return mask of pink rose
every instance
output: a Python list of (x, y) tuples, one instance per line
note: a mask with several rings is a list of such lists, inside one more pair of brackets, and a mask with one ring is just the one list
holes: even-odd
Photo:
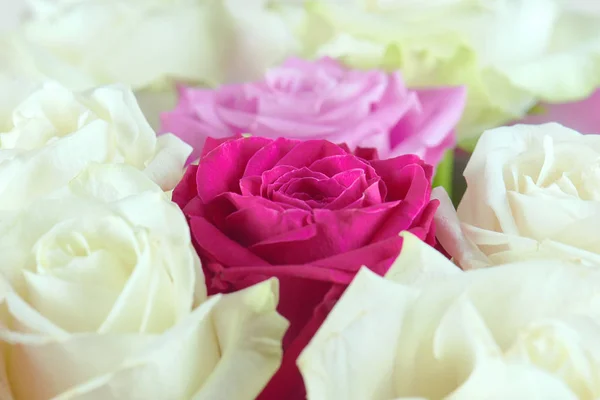
[(360, 148), (353, 155), (347, 146), (339, 146), (324, 140), (299, 141), (281, 138), (275, 140), (258, 137), (224, 140), (207, 139), (199, 165), (190, 165), (183, 179), (174, 191), (173, 200), (181, 207), (189, 222), (195, 246), (202, 260), (209, 294), (235, 291), (272, 277), (279, 277), (280, 283), (279, 312), (292, 323), (284, 339), (285, 356), (282, 367), (263, 395), (262, 399), (293, 399), (287, 389), (302, 392), (302, 382), (295, 365), (295, 359), (361, 266), (365, 265), (379, 274), (384, 274), (401, 251), (402, 241), (398, 233), (408, 230), (431, 245), (435, 244), (433, 220), (438, 201), (430, 201), (432, 168), (414, 155), (406, 155), (384, 160), (376, 160), (376, 151)]
[(347, 69), (333, 59), (324, 58), (314, 62), (291, 58), (281, 66), (268, 70), (263, 81), (225, 86), (213, 90), (181, 87), (179, 103), (175, 110), (162, 114), (162, 131), (175, 133), (197, 150), (190, 158), (196, 160), (206, 137), (222, 138), (243, 133), (272, 138), (283, 137), (303, 140), (324, 139), (337, 143), (345, 143), (353, 149), (359, 146), (376, 148), (383, 159), (405, 154), (416, 154), (432, 165), (437, 165), (446, 149), (453, 147), (456, 139), (453, 130), (460, 118), (465, 104), (465, 90), (461, 87), (410, 90), (406, 88), (399, 73), (388, 74), (378, 70), (364, 71)]

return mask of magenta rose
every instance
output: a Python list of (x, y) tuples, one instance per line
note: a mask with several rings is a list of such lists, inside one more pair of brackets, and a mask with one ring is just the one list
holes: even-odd
[(398, 72), (389, 74), (379, 70), (364, 71), (347, 69), (333, 59), (324, 58), (317, 61), (290, 59), (281, 66), (268, 70), (263, 81), (223, 86), (214, 90), (181, 87), (178, 107), (172, 111), (162, 115), (162, 131), (173, 132), (196, 149), (189, 159), (196, 160), (206, 137), (222, 138), (244, 133), (273, 138), (284, 137), (302, 140), (325, 139), (337, 143), (345, 143), (352, 149), (359, 147), (376, 148), (383, 159), (405, 154), (416, 154), (435, 167), (445, 151), (455, 145), (454, 127), (461, 117), (465, 102), (465, 89), (456, 87), (410, 90), (406, 88)]
[(189, 222), (195, 246), (202, 260), (209, 294), (235, 291), (271, 277), (280, 278), (279, 310), (291, 323), (284, 341), (284, 364), (262, 398), (267, 399), (294, 398), (284, 391), (302, 384), (294, 363), (297, 356), (361, 266), (365, 265), (380, 274), (384, 274), (401, 251), (402, 241), (398, 233), (408, 230), (433, 246), (435, 239), (433, 217), (438, 202), (430, 200), (432, 168), (415, 155), (406, 155), (384, 160), (377, 160), (376, 151), (358, 148), (353, 155), (347, 146), (340, 146), (324, 140), (299, 141), (281, 138), (275, 140), (261, 137), (247, 137), (228, 140), (208, 139), (198, 165), (190, 165), (183, 179), (173, 192), (173, 200), (181, 207)]

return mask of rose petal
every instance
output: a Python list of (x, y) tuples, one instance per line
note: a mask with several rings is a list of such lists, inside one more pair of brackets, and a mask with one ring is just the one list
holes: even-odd
[[(358, 168), (354, 169), (349, 169), (338, 173), (332, 176), (331, 178), (343, 186), (343, 187), (348, 188), (354, 184), (356, 180), (362, 177), (364, 178), (365, 174), (363, 169)], [(364, 181), (366, 182), (366, 178)]]
[(353, 154), (353, 153), (349, 146), (345, 143), (338, 143), (337, 145), (341, 148), (347, 153), (349, 154)]
[(197, 195), (196, 180), (196, 175), (198, 167), (197, 165), (191, 165), (187, 167), (187, 168), (181, 180), (177, 185), (173, 191), (172, 196), (172, 201), (179, 205), (182, 209)]
[(220, 131), (215, 129), (199, 120), (191, 116), (183, 114), (177, 111), (161, 114), (161, 132), (166, 133), (171, 133), (175, 134), (181, 139), (192, 147), (193, 151), (188, 158), (186, 164), (188, 164), (201, 157), (202, 153), (207, 137), (211, 136), (216, 137), (227, 137), (233, 134), (229, 131)]
[(250, 246), (274, 236), (278, 236), (297, 229), (307, 225), (310, 217), (310, 213), (301, 209), (291, 209), (283, 212), (262, 206), (258, 204), (254, 207), (244, 208), (227, 216), (223, 225), (222, 230), (227, 236), (244, 246)]
[(272, 210), (281, 213), (287, 210), (294, 210), (295, 208), (288, 205), (283, 205), (261, 197), (240, 195), (233, 193), (223, 193), (206, 205), (200, 204), (201, 211), (195, 215), (204, 217), (219, 229), (225, 229), (226, 223), (226, 218), (237, 211), (252, 208), (262, 208)]
[[(281, 366), (261, 395), (258, 399), (273, 399), (282, 397), (287, 399), (300, 400), (306, 398), (305, 390), (302, 379), (296, 361), (302, 351), (311, 340), (330, 312), (337, 301), (344, 292), (346, 285), (332, 285), (321, 301), (315, 308), (310, 319), (302, 324), (297, 324), (302, 326), (298, 332), (292, 341), (286, 349)], [(384, 274), (397, 256), (399, 249), (394, 255), (386, 260), (376, 262), (367, 265), (373, 266), (372, 270), (376, 271), (380, 275)], [(401, 237), (396, 237), (394, 242), (402, 244)], [(292, 338), (292, 334), (287, 333), (286, 338)], [(292, 322), (290, 329), (294, 329), (294, 323)]]
[[(328, 387), (330, 376), (325, 377), (317, 372), (323, 365), (331, 372), (342, 370), (348, 373), (350, 369), (359, 368), (364, 371), (362, 375), (368, 378), (367, 387), (347, 381), (354, 389), (345, 393), (343, 398), (364, 399), (375, 393), (387, 394), (384, 398), (394, 398), (394, 388), (392, 376), (382, 376), (377, 379), (373, 375), (369, 375), (372, 367), (370, 363), (375, 359), (375, 365), (382, 371), (393, 371), (396, 354), (385, 347), (378, 344), (379, 339), (386, 340), (386, 344), (395, 342), (406, 325), (406, 318), (397, 318), (387, 321), (389, 315), (404, 315), (416, 296), (418, 291), (408, 287), (404, 288), (384, 281), (364, 268), (359, 273), (344, 295), (341, 306), (334, 309), (321, 329), (314, 337), (298, 359), (298, 364), (308, 384), (307, 389), (312, 396), (318, 393), (324, 398), (337, 395), (330, 392), (332, 385)], [(370, 348), (367, 352), (345, 348), (346, 342), (342, 340), (333, 342), (329, 340), (333, 332), (344, 332), (354, 343), (360, 336), (378, 337), (378, 340), (364, 344)], [(347, 356), (357, 361), (350, 365), (345, 363)], [(322, 353), (323, 348), (331, 349), (334, 353)], [(386, 320), (386, 329), (381, 330), (381, 322)], [(349, 389), (341, 385), (335, 388), (341, 391)], [(344, 380), (341, 373), (333, 379)], [(336, 367), (332, 366), (337, 362), (341, 363)], [(358, 325), (358, 329), (352, 328)]]
[(205, 204), (221, 193), (226, 192), (240, 193), (239, 181), (243, 175), (248, 161), (257, 151), (270, 142), (268, 139), (257, 137), (248, 137), (225, 142), (202, 158), (199, 163), (196, 176), (196, 183), (198, 190), (198, 195)]
[(267, 137), (276, 138), (282, 135), (292, 138), (305, 140), (315, 138), (323, 138), (333, 134), (339, 132), (339, 128), (335, 126), (326, 126), (316, 123), (318, 122), (309, 123), (306, 121), (288, 120), (273, 116), (259, 115), (256, 118), (252, 131), (258, 133)]
[(420, 214), (413, 222), (413, 227), (407, 231), (409, 231), (431, 246), (437, 246), (436, 235), (435, 214), (439, 206), (439, 201), (435, 200), (431, 200), (425, 207)]
[(379, 196), (378, 183), (369, 186), (362, 170), (352, 170), (342, 174), (346, 175), (344, 179), (355, 178), (353, 182), (334, 200), (327, 205), (326, 208), (332, 210), (336, 210), (346, 208), (355, 208), (358, 206), (362, 206), (374, 201), (373, 204), (382, 202), (381, 201), (377, 202), (377, 197)]
[(378, 160), (379, 156), (378, 152), (376, 148), (368, 147), (363, 147), (357, 146), (353, 153), (356, 157), (358, 157), (363, 159), (366, 161), (371, 161)]
[(218, 109), (220, 105), (227, 101), (227, 96), (236, 96), (235, 84), (228, 86), (223, 86), (221, 91), (215, 92), (209, 89), (184, 88), (181, 93), (183, 97), (187, 97), (188, 106), (187, 110), (199, 119), (215, 129), (224, 132), (229, 131), (232, 135), (237, 129), (222, 119), (219, 114)]
[[(395, 211), (397, 203), (387, 203), (367, 209), (330, 211), (321, 209), (314, 210), (314, 220), (311, 224), (296, 231), (292, 231), (280, 236), (275, 236), (251, 246), (249, 250), (273, 264), (294, 264), (314, 262), (334, 255), (348, 252), (369, 244), (380, 227)], [(395, 234), (399, 232), (406, 227), (399, 227)]]
[(344, 191), (345, 187), (343, 186), (334, 179), (320, 179), (313, 177), (303, 177), (294, 179), (282, 185), (278, 191), (286, 194), (290, 196), (296, 193), (303, 193), (307, 195), (312, 199), (317, 200), (321, 198), (328, 198), (332, 197), (335, 198), (341, 194)]
[(244, 177), (239, 181), (240, 193), (244, 196), (261, 196), (261, 190), (262, 180), (260, 176), (247, 176), (249, 177)]
[(307, 211), (311, 211), (314, 207), (305, 200), (294, 196), (289, 196), (283, 193), (278, 192), (274, 192), (272, 196), (272, 200), (278, 204), (285, 206), (301, 209)]
[(322, 173), (330, 177), (334, 176), (341, 172), (353, 169), (359, 169), (364, 171), (367, 180), (375, 179), (377, 175), (374, 169), (369, 164), (350, 154), (341, 154), (339, 155), (329, 156), (317, 160), (310, 164), (309, 168), (313, 171)]
[(455, 144), (456, 140), (453, 129), (461, 118), (466, 98), (466, 90), (461, 87), (423, 89), (417, 91), (420, 103), (420, 107), (402, 118), (390, 133), (391, 143), (391, 156), (403, 155), (408, 152), (415, 153), (420, 149), (419, 154), (428, 163), (435, 165), (439, 162), (444, 152)]
[(454, 128), (462, 116), (466, 97), (466, 88), (462, 87), (447, 87), (445, 88), (439, 88), (421, 89), (418, 91), (419, 99), (422, 105), (423, 113), (420, 119), (418, 129), (419, 134), (428, 146), (433, 146), (438, 145), (446, 140), (449, 132), (452, 132)]
[[(400, 200), (404, 199), (410, 186), (417, 183), (421, 186), (430, 185), (433, 172), (433, 168), (429, 165), (424, 163), (421, 159), (414, 155), (405, 155), (396, 158), (372, 161), (371, 165), (386, 184), (388, 191), (386, 201)], [(422, 170), (425, 174), (419, 174), (419, 181), (413, 182), (416, 176), (417, 170)]]
[[(39, 275), (25, 271), (25, 282), (29, 291), (28, 303), (42, 315), (60, 327), (70, 332), (83, 332), (96, 330), (109, 313), (112, 305), (118, 297), (119, 291), (113, 288), (102, 286), (85, 286), (59, 279), (50, 275)], [(83, 308), (86, 312), (82, 313)]]
[(347, 154), (342, 148), (328, 141), (316, 140), (311, 140), (309, 141), (301, 142), (282, 158), (278, 161), (276, 165), (287, 165), (297, 167), (307, 167), (311, 165), (316, 161), (320, 160), (326, 157)]
[(202, 255), (207, 255), (225, 265), (230, 266), (236, 266), (269, 265), (266, 261), (260, 258), (244, 247), (229, 238), (208, 221), (201, 217), (192, 217), (189, 222), (192, 234), (197, 245), (202, 251)]
[(292, 150), (299, 142), (283, 138), (278, 138), (277, 140), (271, 141), (253, 155), (248, 161), (243, 175), (244, 177), (251, 176), (259, 176), (275, 167), (280, 159)]
[(401, 93), (406, 91), (399, 75), (396, 73), (391, 75), (390, 82), (378, 103), (374, 105), (373, 109), (369, 117), (365, 119), (357, 126), (348, 135), (354, 138), (354, 146), (358, 145), (366, 147), (373, 147), (379, 149), (383, 157), (389, 157), (391, 146), (391, 141), (390, 132), (398, 122), (403, 120), (405, 116), (419, 106), (417, 94), (413, 92)]
[[(378, 230), (373, 240), (378, 240), (398, 233), (411, 227), (419, 217), (422, 211), (431, 203), (429, 202), (431, 190), (430, 183), (426, 178), (423, 169), (415, 165), (409, 165), (400, 172), (406, 176), (407, 187), (401, 189), (406, 191), (403, 195), (404, 200), (400, 202), (399, 206), (395, 208), (393, 213), (388, 216), (388, 220)], [(437, 207), (437, 201), (434, 206), (434, 211)]]
[[(267, 187), (263, 195), (267, 197), (271, 196), (274, 191), (279, 191), (284, 185), (289, 184), (290, 181), (298, 178), (311, 177), (320, 180), (327, 179), (328, 175), (313, 171), (305, 167), (299, 168), (288, 166), (278, 166), (268, 171), (263, 174), (263, 179)], [(267, 182), (271, 183), (273, 184), (268, 184)]]
[(230, 135), (232, 136), (220, 137), (207, 137), (204, 145), (202, 148), (202, 152), (201, 157), (205, 156), (210, 152), (221, 145), (223, 143), (242, 138), (242, 135)]

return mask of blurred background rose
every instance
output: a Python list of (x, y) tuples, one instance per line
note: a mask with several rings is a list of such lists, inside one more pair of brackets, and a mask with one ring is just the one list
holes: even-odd
[(16, 28), (22, 20), (27, 14), (27, 9), (28, 11), (26, 0), (0, 0), (0, 33)]
[[(477, 137), (486, 129), (520, 120), (531, 123), (555, 120), (583, 132), (595, 133), (599, 117), (587, 110), (599, 100), (600, 94), (586, 100), (600, 82), (600, 4), (586, 0), (517, 0), (513, 1), (461, 0), (410, 1), (396, 0), (147, 0), (86, 0), (0, 0), (0, 76), (10, 74), (36, 78), (51, 77), (73, 90), (118, 81), (132, 86), (148, 119), (157, 128), (159, 112), (175, 105), (174, 85), (178, 82), (215, 87), (221, 84), (259, 79), (266, 69), (293, 55), (308, 58), (331, 55), (354, 67), (381, 67), (388, 70), (400, 70), (409, 87), (416, 87), (465, 84), (468, 89), (467, 107), (458, 131), (461, 147), (471, 150)], [(459, 200), (464, 185), (461, 175), (469, 153), (458, 151), (455, 160), (453, 198)], [(18, 24), (27, 14), (33, 15), (23, 25)], [(450, 168), (439, 168), (451, 175)], [(29, 2), (33, 12), (26, 11)]]

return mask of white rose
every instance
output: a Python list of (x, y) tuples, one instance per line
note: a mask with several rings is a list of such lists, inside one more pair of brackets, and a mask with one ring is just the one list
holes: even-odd
[(11, 112), (10, 124), (5, 121), (0, 134), (0, 209), (16, 208), (56, 187), (66, 184), (91, 162), (128, 164), (142, 170), (165, 190), (171, 190), (182, 176), (184, 163), (191, 150), (189, 146), (173, 135), (163, 135), (158, 138), (143, 116), (131, 91), (120, 86), (107, 86), (80, 93), (74, 93), (55, 83), (47, 83), (26, 97), (21, 94), (15, 97), (25, 97)]
[(200, 262), (192, 246), (188, 226), (182, 213), (153, 182), (129, 165), (93, 165), (66, 186), (48, 195), (19, 212), (4, 212), (0, 219), (0, 300), (3, 323), (0, 327), (0, 339), (4, 353), (0, 382), (12, 395), (0, 392), (0, 398), (17, 400), (78, 399), (127, 400), (254, 399), (280, 365), (281, 339), (288, 323), (275, 311), (278, 301), (278, 281), (272, 280), (230, 295), (218, 295), (207, 299)]
[[(127, 84), (134, 89), (146, 116), (154, 127), (159, 127), (158, 111), (174, 107), (176, 99), (173, 83), (177, 81), (213, 85), (225, 82), (254, 79), (262, 76), (267, 68), (282, 61), (285, 57), (298, 51), (299, 43), (284, 14), (274, 8), (271, 0), (88, 0), (84, 1), (62, 0), (38, 0), (31, 3), (31, 18), (4, 39), (0, 38), (0, 59), (3, 52), (5, 59), (0, 68), (35, 79), (50, 79), (58, 81), (70, 89), (83, 90), (115, 82)], [(297, 4), (284, 7), (300, 12), (301, 6)]]
[(459, 138), (463, 145), (471, 146), (482, 131), (522, 117), (540, 100), (553, 103), (577, 100), (586, 97), (600, 84), (600, 16), (570, 5), (572, 0), (447, 0), (430, 1), (382, 0), (342, 0), (338, 1), (316, 0), (309, 7), (314, 16), (312, 29), (306, 37), (318, 54), (342, 58), (351, 65), (366, 66), (380, 66), (399, 69), (408, 83), (415, 86), (466, 85), (468, 89), (468, 99), (465, 113), (459, 127)]
[(600, 240), (597, 233), (600, 216), (600, 135), (583, 135), (557, 124), (519, 125), (494, 129), (483, 134), (464, 172), (467, 182), (467, 190), (459, 205), (456, 215), (451, 207), (446, 207), (444, 200), (436, 215), (438, 237), (443, 246), (463, 268), (468, 269), (532, 258), (559, 258), (600, 265)]
[(229, 82), (243, 82), (253, 80), (262, 79), (268, 68), (279, 64), (290, 56), (299, 54), (302, 50), (300, 36), (305, 15), (302, 0), (223, 0), (224, 5), (231, 18), (231, 39), (228, 45), (227, 63), (222, 67), (225, 72), (224, 81)]
[(13, 126), (12, 119), (12, 112), (24, 99), (36, 89), (36, 85), (28, 80), (17, 79), (14, 77), (0, 74), (0, 89), (2, 92), (2, 96), (0, 96), (0, 132), (5, 132), (11, 130)]
[(219, 81), (224, 54), (221, 45), (226, 38), (228, 26), (225, 11), (220, 0), (130, 0), (126, 2), (119, 0), (38, 0), (30, 3), (31, 18), (7, 39), (14, 55), (13, 68), (24, 68), (26, 73), (36, 74), (59, 81), (71, 89), (82, 90), (95, 86), (117, 82), (125, 83), (136, 89), (163, 84), (171, 79), (213, 82)]
[(509, 264), (493, 268), (463, 272), (437, 252), (407, 233), (401, 254), (385, 279), (363, 268), (300, 357), (298, 363), (304, 378), (309, 399), (382, 400), (402, 399), (413, 400), (437, 399), (468, 400), (481, 399), (500, 400), (597, 399), (600, 395), (600, 270), (554, 261), (543, 262), (537, 261)]

